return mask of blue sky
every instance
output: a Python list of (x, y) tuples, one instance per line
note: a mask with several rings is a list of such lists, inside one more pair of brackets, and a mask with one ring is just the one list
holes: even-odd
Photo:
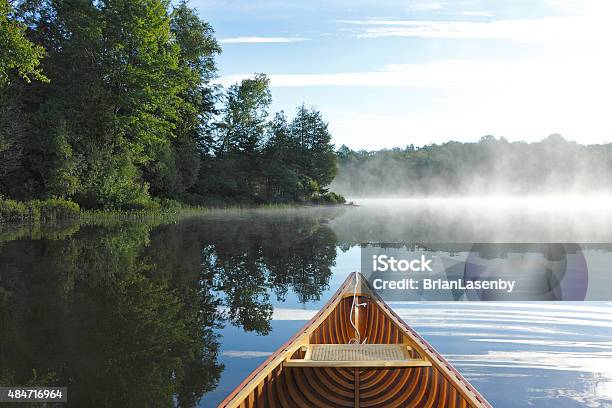
[(202, 17), (213, 25), (224, 52), (218, 59), (220, 82), (225, 86), (260, 71), (270, 75), (273, 98), (272, 111), (283, 109), (291, 114), (301, 102), (318, 107), (329, 122), (336, 146), (345, 144), (354, 149), (374, 149), (412, 144), (419, 145), (450, 140), (474, 141), (487, 134), (514, 140), (537, 141), (552, 133), (586, 144), (612, 141), (609, 101), (612, 90), (612, 49), (608, 42), (612, 35), (612, 26), (608, 21), (612, 13), (612, 2), (605, 0), (507, 0), (407, 1), (385, 0), (293, 1), (267, 0), (261, 1), (191, 0)]

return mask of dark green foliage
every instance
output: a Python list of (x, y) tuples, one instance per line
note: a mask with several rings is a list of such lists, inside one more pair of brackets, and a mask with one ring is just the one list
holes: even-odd
[(323, 119), (321, 113), (314, 108), (308, 109), (303, 105), (297, 109), (296, 115), (289, 127), (291, 137), (298, 148), (297, 157), (301, 172), (308, 178), (313, 180), (321, 187), (327, 186), (333, 181), (336, 171), (336, 156), (331, 143), (331, 135), (328, 130), (328, 125)]
[(239, 84), (233, 85), (229, 88), (225, 97), (221, 114), (221, 120), (217, 126), (217, 135), (213, 151), (214, 155), (202, 170), (202, 176), (207, 178), (199, 185), (200, 193), (206, 193), (245, 202), (256, 200), (260, 195), (261, 178), (260, 155), (267, 126), (268, 107), (271, 102), (271, 95), (268, 87), (269, 79), (264, 75), (260, 74), (251, 79), (244, 80)]
[(271, 94), (269, 88), (269, 80), (264, 74), (258, 74), (252, 79), (245, 79), (241, 83), (230, 86), (227, 92), (223, 113), (223, 120), (220, 125), (221, 129), (218, 151), (222, 154), (239, 154), (254, 155), (261, 147), (266, 129), (268, 110), (271, 100)]
[(336, 174), (336, 158), (327, 124), (323, 119), (320, 112), (313, 108), (308, 109), (303, 105), (297, 109), (296, 114), (292, 121), (288, 122), (283, 112), (278, 113), (270, 125), (269, 136), (264, 152), (264, 169), (267, 180), (267, 200), (284, 202), (291, 201), (312, 201), (318, 203), (326, 203), (319, 198), (326, 193), (324, 187), (330, 184)]
[[(23, 2), (19, 8), (21, 19), (28, 22), (33, 40), (45, 49), (48, 55), (42, 67), (51, 84), (27, 84), (23, 81), (14, 84), (1, 103), (0, 112), (20, 112), (17, 116), (0, 115), (0, 155), (11, 149), (20, 153), (20, 159), (0, 169), (0, 187), (3, 192), (18, 198), (42, 198), (53, 196), (71, 198), (88, 207), (129, 209), (147, 207), (151, 193), (157, 196), (176, 198), (193, 183), (199, 167), (199, 153), (196, 148), (207, 112), (212, 106), (208, 82), (214, 71), (213, 55), (219, 51), (209, 26), (201, 22), (184, 3), (171, 13), (168, 2), (160, 0), (125, 1), (113, 0), (94, 2), (84, 0), (73, 2)], [(181, 51), (181, 41), (207, 40), (187, 53)], [(23, 127), (18, 134), (29, 134), (28, 138), (9, 140), (4, 135), (16, 127)]]
[(248, 203), (308, 201), (333, 179), (336, 165), (327, 125), (316, 110), (301, 107), (293, 121), (280, 131), (267, 119), (271, 99), (268, 79), (263, 73), (229, 87), (225, 93), (211, 81), (216, 77), (215, 56), (221, 51), (210, 25), (183, 1), (172, 7), (168, 0), (80, 0), (74, 1), (20, 0), (12, 7), (4, 0), (0, 0), (0, 41), (10, 31), (12, 52), (0, 55), (0, 193), (22, 200), (56, 197), (73, 200), (88, 209), (157, 209), (156, 197), (194, 203)]
[[(267, 121), (268, 109), (271, 100), (267, 76), (260, 74), (230, 87), (224, 102), (221, 121), (216, 128), (214, 155), (204, 161), (201, 171), (202, 176), (193, 191), (199, 194), (216, 197), (218, 201), (230, 200), (234, 203), (282, 203), (295, 202), (335, 203), (336, 199), (323, 198), (326, 193), (325, 187), (333, 180), (336, 172), (336, 158), (327, 124), (323, 119), (320, 112), (313, 108), (308, 109), (303, 105), (297, 109), (295, 116), (290, 122), (283, 111), (277, 113), (271, 121)], [(201, 202), (201, 197), (195, 201)]]
[[(23, 118), (19, 111), (16, 107), (6, 103), (0, 103), (0, 180), (7, 175), (14, 172), (19, 167), (26, 135), (23, 123)], [(0, 87), (0, 100), (7, 100), (8, 96), (5, 90)], [(13, 120), (18, 118), (21, 120)]]
[(328, 204), (332, 205), (339, 204), (345, 204), (346, 200), (343, 196), (334, 192), (329, 191), (329, 192), (320, 193), (314, 194), (312, 198), (312, 202), (318, 204)]
[(297, 160), (298, 152), (298, 145), (293, 138), (290, 132), (289, 123), (283, 111), (276, 114), (270, 125), (268, 139), (265, 149), (263, 150), (264, 174), (266, 185), (266, 197), (268, 201), (288, 202), (293, 201), (298, 201), (303, 192), (303, 181), (300, 177), (300, 173), (299, 164)]

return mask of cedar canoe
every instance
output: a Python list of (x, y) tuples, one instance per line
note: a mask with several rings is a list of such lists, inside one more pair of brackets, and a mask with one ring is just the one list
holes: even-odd
[(391, 310), (361, 274), (356, 272), (351, 274), (321, 310), (297, 333), (248, 376), (219, 406), (223, 408), (273, 407), (398, 407), (491, 408), (490, 404), (447, 360)]

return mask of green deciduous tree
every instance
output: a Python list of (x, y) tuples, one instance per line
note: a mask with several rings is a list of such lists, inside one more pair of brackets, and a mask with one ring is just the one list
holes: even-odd
[(220, 149), (221, 153), (238, 153), (253, 154), (262, 147), (267, 123), (268, 109), (271, 102), (271, 94), (269, 88), (269, 79), (263, 74), (259, 74), (251, 79), (245, 79), (239, 84), (230, 86), (227, 92), (223, 111), (222, 132)]
[[(204, 203), (246, 203), (308, 201), (326, 193), (325, 188), (334, 177), (336, 164), (330, 134), (320, 112), (301, 106), (291, 122), (281, 114), (269, 122), (271, 98), (268, 78), (262, 73), (224, 89), (212, 82), (216, 75), (215, 57), (221, 51), (211, 27), (184, 0), (173, 6), (166, 0), (19, 0), (13, 8), (6, 0), (0, 0), (0, 24), (0, 135), (0, 193), (20, 199), (59, 197), (75, 200), (84, 207), (132, 209), (156, 207), (155, 198)], [(44, 79), (42, 72), (50, 79), (50, 83), (30, 79)]]
[(176, 169), (176, 178), (175, 196), (179, 195), (192, 187), (197, 180), (200, 168), (201, 156), (206, 156), (212, 147), (210, 122), (217, 112), (215, 105), (218, 98), (218, 87), (212, 85), (211, 80), (216, 76), (216, 68), (214, 58), (221, 50), (214, 36), (214, 32), (211, 26), (199, 18), (195, 10), (188, 7), (186, 2), (182, 1), (172, 10), (170, 25), (173, 36), (179, 47), (179, 73), (185, 85), (179, 95), (182, 101), (179, 118), (175, 125), (175, 131), (176, 137), (173, 142), (173, 150)]
[(0, 0), (0, 86), (6, 85), (9, 81), (9, 75), (13, 70), (22, 79), (29, 82), (33, 79), (44, 81), (48, 81), (41, 71), (40, 65), (40, 60), (44, 55), (44, 50), (41, 46), (33, 44), (26, 36), (26, 25), (19, 21), (15, 18), (14, 11), (9, 0)]
[(217, 162), (218, 166), (216, 176), (218, 181), (219, 176), (229, 182), (221, 181), (222, 187), (216, 182), (217, 190), (224, 194), (249, 200), (255, 200), (262, 195), (261, 186), (261, 177), (260, 154), (264, 144), (267, 127), (268, 108), (271, 102), (271, 94), (269, 88), (269, 80), (264, 74), (259, 74), (252, 78), (243, 80), (240, 84), (231, 85), (226, 93), (221, 113), (221, 120), (218, 127), (218, 137), (216, 149)]

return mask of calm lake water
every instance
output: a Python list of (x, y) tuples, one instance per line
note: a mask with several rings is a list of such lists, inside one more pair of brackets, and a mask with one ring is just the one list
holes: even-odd
[[(477, 200), (363, 200), (358, 208), (221, 211), (172, 222), (141, 221), (37, 227), (0, 227), (0, 384), (68, 386), (70, 407), (151, 407), (172, 405), (214, 407), (252, 370), (305, 323), (323, 305), (351, 271), (360, 269), (360, 243), (371, 242), (548, 242), (612, 243), (612, 206), (604, 200)], [(602, 302), (554, 302), (526, 303), (398, 302), (389, 304), (465, 375), (495, 407), (599, 407), (612, 405), (612, 303)], [(611, 252), (594, 248), (590, 257), (602, 269), (612, 264)]]

